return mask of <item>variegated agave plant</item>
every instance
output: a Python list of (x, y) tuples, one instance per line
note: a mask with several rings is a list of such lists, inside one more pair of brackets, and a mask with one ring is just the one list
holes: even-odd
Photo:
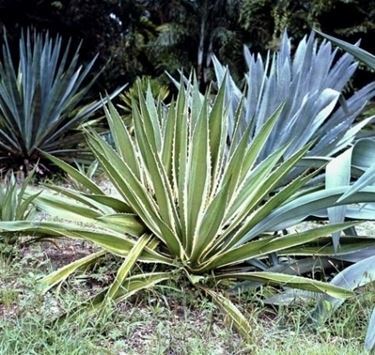
[[(258, 265), (266, 265), (274, 252), (286, 256), (315, 254), (323, 242), (328, 251), (331, 244), (329, 234), (349, 227), (354, 224), (326, 225), (298, 233), (283, 236), (277, 232), (292, 226), (315, 210), (332, 206), (347, 189), (341, 188), (311, 192), (302, 188), (314, 173), (303, 174), (284, 186), (280, 183), (308, 151), (309, 146), (304, 146), (282, 162), (281, 159), (289, 145), (277, 148), (264, 160), (255, 165), (279, 117), (281, 109), (276, 110), (248, 144), (251, 128), (245, 129), (237, 143), (227, 144), (228, 120), (225, 104), (225, 84), (211, 104), (209, 94), (201, 101), (197, 86), (191, 86), (193, 93), (181, 89), (176, 100), (167, 107), (153, 99), (150, 90), (146, 96), (139, 92), (139, 104), (133, 102), (134, 137), (130, 134), (113, 105), (109, 104), (106, 114), (114, 140), (114, 148), (94, 132), (88, 132), (88, 144), (109, 179), (117, 190), (116, 196), (106, 195), (98, 185), (74, 168), (52, 156), (48, 157), (90, 192), (82, 192), (51, 185), (50, 189), (59, 193), (45, 192), (37, 198), (38, 206), (51, 214), (73, 222), (26, 222), (0, 223), (0, 229), (9, 231), (34, 232), (86, 240), (97, 244), (103, 250), (68, 265), (46, 277), (42, 282), (49, 288), (64, 280), (79, 268), (88, 265), (107, 252), (122, 257), (123, 261), (112, 284), (88, 303), (95, 306), (110, 301), (121, 301), (141, 290), (181, 275), (207, 294), (225, 310), (242, 333), (249, 334), (250, 326), (245, 318), (228, 298), (224, 297), (217, 285), (230, 286), (240, 280), (252, 280), (263, 283), (304, 289), (344, 298), (352, 295), (348, 290), (317, 280), (279, 272), (265, 271)], [(353, 194), (348, 203), (364, 200), (375, 200), (375, 189), (370, 188)], [(133, 266), (143, 263), (155, 264), (152, 272), (139, 273), (140, 268)], [(348, 240), (352, 242), (345, 246), (344, 252), (358, 248), (364, 241)], [(365, 240), (374, 245), (374, 239)]]

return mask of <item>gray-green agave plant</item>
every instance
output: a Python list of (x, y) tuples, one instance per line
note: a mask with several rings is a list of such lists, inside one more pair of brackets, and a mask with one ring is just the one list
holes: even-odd
[[(375, 155), (375, 147), (369, 138), (358, 142), (360, 130), (375, 118), (370, 116), (356, 123), (357, 118), (368, 102), (375, 94), (375, 82), (371, 83), (353, 94), (349, 99), (344, 99), (343, 92), (358, 65), (349, 53), (339, 56), (329, 41), (317, 42), (313, 33), (299, 42), (293, 55), (291, 49), (291, 42), (285, 32), (280, 44), (280, 50), (273, 54), (269, 53), (265, 61), (258, 55), (253, 54), (245, 47), (244, 52), (248, 70), (244, 79), (245, 85), (243, 89), (239, 88), (231, 77), (227, 81), (227, 102), (230, 108), (231, 127), (239, 126), (238, 132), (242, 132), (250, 126), (250, 138), (257, 133), (270, 113), (283, 102), (284, 104), (279, 117), (260, 155), (260, 161), (283, 144), (290, 143), (283, 157), (288, 157), (309, 142), (314, 142), (305, 158), (300, 161), (299, 166), (308, 167), (322, 166), (329, 162), (326, 173), (315, 179), (315, 184), (325, 178), (327, 187), (347, 186), (360, 175), (364, 176), (352, 189), (360, 190), (373, 179), (375, 169), (368, 166), (368, 157)], [(334, 223), (342, 222), (345, 218), (368, 219), (370, 215), (375, 216), (375, 206), (369, 204), (358, 206), (343, 206), (320, 211), (320, 216), (326, 216)], [(218, 81), (222, 81), (226, 69), (218, 60), (214, 58), (215, 73)], [(235, 115), (238, 105), (242, 100), (244, 108), (239, 118)], [(335, 246), (339, 244), (339, 233), (333, 235)], [(296, 169), (289, 175), (288, 180), (302, 170)], [(234, 136), (235, 141), (239, 138)]]
[[(265, 61), (260, 55), (252, 54), (248, 48), (244, 47), (244, 55), (248, 70), (244, 78), (245, 87), (241, 89), (230, 76), (227, 81), (227, 95), (226, 100), (229, 105), (231, 118), (230, 125), (232, 129), (236, 124), (236, 118), (235, 114), (239, 101), (244, 100), (244, 108), (238, 123), (241, 127), (240, 132), (250, 126), (250, 138), (259, 131), (265, 121), (269, 116), (280, 104), (284, 104), (277, 122), (261, 154), (262, 159), (284, 144), (290, 143), (284, 155), (289, 156), (309, 142), (316, 141), (307, 154), (311, 156), (330, 157), (346, 148), (355, 138), (360, 129), (369, 122), (371, 117), (355, 124), (356, 119), (367, 103), (375, 94), (375, 82), (366, 86), (347, 99), (342, 94), (358, 65), (349, 54), (338, 56), (337, 50), (333, 50), (330, 42), (324, 41), (320, 44), (314, 37), (314, 33), (299, 42), (293, 54), (291, 48), (291, 41), (285, 32), (281, 40), (279, 51), (273, 54), (269, 53)], [(217, 59), (213, 58), (217, 81), (222, 82), (226, 69)], [(234, 139), (240, 138), (234, 135)]]
[[(92, 263), (107, 252), (123, 259), (114, 282), (105, 290), (87, 302), (94, 306), (111, 301), (122, 301), (137, 292), (181, 275), (194, 286), (201, 289), (225, 310), (242, 333), (248, 335), (250, 331), (250, 324), (229, 299), (222, 294), (220, 287), (230, 287), (240, 280), (246, 280), (319, 292), (341, 298), (349, 297), (352, 293), (346, 289), (317, 280), (263, 269), (275, 253), (291, 257), (297, 254), (310, 255), (324, 244), (334, 254), (329, 234), (351, 227), (353, 223), (326, 225), (301, 232), (282, 235), (279, 231), (294, 225), (316, 210), (334, 206), (336, 201), (347, 189), (342, 187), (312, 192), (303, 188), (315, 173), (302, 174), (285, 186), (281, 183), (311, 147), (304, 146), (286, 159), (281, 160), (289, 146), (281, 146), (262, 161), (258, 159), (279, 117), (281, 109), (275, 111), (249, 143), (250, 127), (244, 130), (239, 140), (227, 144), (229, 116), (225, 109), (225, 83), (212, 103), (209, 93), (201, 100), (197, 86), (191, 85), (193, 93), (181, 88), (176, 100), (167, 106), (154, 99), (149, 90), (146, 96), (139, 92), (139, 103), (133, 102), (134, 137), (130, 133), (113, 105), (109, 104), (106, 114), (114, 140), (114, 148), (92, 130), (87, 135), (88, 145), (106, 175), (118, 192), (116, 197), (108, 195), (93, 181), (68, 164), (50, 155), (50, 159), (86, 188), (86, 192), (50, 185), (50, 189), (37, 198), (37, 205), (52, 216), (63, 218), (63, 222), (0, 222), (0, 230), (29, 233), (33, 232), (84, 240), (96, 243), (102, 250), (70, 264), (46, 277), (43, 281), (47, 289), (64, 280), (78, 269)], [(375, 200), (375, 188), (367, 188), (351, 196), (347, 203)], [(345, 236), (350, 243), (345, 244), (344, 252), (356, 250), (365, 244), (374, 245), (375, 240), (370, 238), (357, 240)], [(152, 271), (142, 273), (137, 265), (144, 263), (153, 264)], [(234, 129), (232, 135), (241, 134)]]
[(23, 168), (29, 169), (41, 160), (41, 164), (46, 162), (40, 151), (44, 151), (68, 161), (87, 157), (87, 150), (77, 147), (84, 139), (79, 126), (104, 104), (101, 100), (90, 103), (84, 101), (86, 95), (96, 79), (97, 75), (85, 82), (91, 72), (95, 58), (85, 66), (79, 64), (79, 46), (71, 56), (69, 42), (64, 50), (61, 37), (51, 38), (48, 33), (44, 35), (33, 32), (27, 31), (26, 35), (22, 34), (19, 43), (19, 60), (17, 66), (13, 59), (5, 33), (0, 64), (0, 164), (6, 167)]
[[(359, 190), (364, 187), (375, 183), (375, 139), (373, 135), (368, 138), (363, 139), (354, 144), (352, 149), (344, 153), (337, 160), (339, 164), (347, 169), (347, 164), (345, 164), (345, 159), (354, 162), (354, 166), (364, 172), (351, 188), (342, 199)], [(352, 55), (357, 59), (365, 64), (371, 69), (375, 70), (375, 56), (359, 47), (325, 34), (320, 32), (317, 32), (326, 38)], [(375, 206), (373, 205), (367, 207), (371, 209), (372, 213), (375, 213)]]
[[(365, 171), (341, 199), (344, 200), (353, 194), (367, 186), (375, 186), (375, 141), (374, 137), (364, 139), (360, 140), (351, 148), (331, 162), (332, 170), (328, 175), (328, 179), (335, 179), (334, 175), (339, 171), (341, 172), (341, 181), (343, 185), (350, 180), (348, 169), (349, 164), (353, 162), (356, 167)], [(345, 260), (354, 263), (334, 278), (331, 283), (353, 289), (360, 287), (367, 283), (375, 282), (375, 248), (362, 248), (364, 249), (346, 256)], [(357, 46), (320, 32), (317, 32), (322, 36), (352, 55), (357, 59), (365, 64), (371, 69), (375, 70), (375, 56)], [(375, 204), (362, 204), (359, 209), (337, 207), (332, 210), (333, 215), (331, 219), (337, 222), (342, 221), (344, 216), (362, 217), (365, 214), (368, 219), (375, 217)], [(321, 322), (327, 319), (342, 303), (329, 297), (324, 297), (320, 301), (313, 315), (315, 319)], [(365, 347), (368, 352), (375, 351), (375, 307), (371, 316), (365, 341)]]

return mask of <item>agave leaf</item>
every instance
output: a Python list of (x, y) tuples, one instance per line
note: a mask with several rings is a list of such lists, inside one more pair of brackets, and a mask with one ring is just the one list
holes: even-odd
[(145, 234), (138, 239), (133, 248), (129, 252), (125, 260), (121, 266), (118, 270), (114, 281), (109, 288), (107, 292), (105, 297), (104, 302), (108, 302), (113, 300), (117, 297), (119, 289), (121, 288), (123, 283), (127, 277), (134, 265), (137, 261), (146, 245), (150, 240), (150, 236)]
[(156, 109), (154, 100), (151, 93), (150, 89), (149, 87), (146, 93), (146, 98), (144, 98), (144, 94), (139, 90), (139, 107), (142, 119), (144, 124), (145, 132), (146, 137), (150, 140), (149, 142), (154, 152), (159, 152), (162, 146), (161, 141), (161, 131), (160, 122), (158, 118), (158, 113)]
[(11, 179), (10, 183), (5, 192), (5, 196), (2, 202), (2, 219), (5, 220), (14, 220), (14, 210), (16, 209), (17, 203), (17, 187), (14, 176), (12, 176)]
[(126, 154), (129, 166), (135, 175), (140, 179), (140, 173), (138, 160), (136, 154), (137, 154), (136, 150), (129, 133), (124, 123), (119, 114), (111, 102), (109, 102), (108, 106), (105, 110), (106, 115), (111, 131), (113, 134), (114, 141), (118, 151), (123, 158)]
[(356, 225), (356, 223), (342, 223), (344, 224), (330, 225), (314, 228), (304, 232), (292, 234), (275, 238), (276, 237), (266, 237), (259, 240), (244, 244), (236, 248), (233, 248), (226, 252), (222, 253), (218, 253), (212, 263), (209, 263), (207, 267), (216, 268), (222, 267), (226, 265), (230, 265), (234, 263), (239, 263), (246, 260), (254, 258), (258, 258), (275, 252), (279, 252), (292, 247), (303, 245), (327, 235), (327, 234), (342, 230)]
[(290, 262), (281, 263), (272, 267), (268, 268), (268, 271), (283, 273), (300, 276), (309, 273), (329, 269), (336, 266), (334, 262), (333, 262), (331, 258), (319, 257), (308, 257), (306, 258), (296, 259)]
[(375, 347), (375, 309), (374, 309), (371, 316), (369, 323), (365, 341), (365, 349), (369, 352), (374, 351)]
[[(352, 149), (348, 149), (337, 157), (333, 159), (327, 164), (325, 177), (326, 179), (326, 187), (329, 188), (343, 186), (348, 186), (350, 182), (350, 172)], [(339, 206), (328, 209), (328, 213), (329, 219), (331, 223), (340, 223), (345, 220), (346, 210), (346, 205), (342, 206)], [(334, 245), (337, 249), (339, 244), (340, 234), (336, 232), (332, 236)]]
[(350, 197), (357, 192), (370, 185), (372, 185), (375, 181), (375, 164), (374, 162), (374, 166), (366, 171), (352, 186), (346, 193), (342, 195), (338, 201), (338, 202), (342, 202), (342, 201), (346, 202), (348, 199)]
[[(362, 260), (346, 268), (335, 276), (329, 284), (340, 287), (344, 287), (351, 291), (375, 280), (375, 255)], [(337, 308), (343, 303), (343, 299), (334, 298), (329, 295), (325, 295), (319, 302), (311, 317), (317, 322), (321, 323), (328, 319)]]
[(245, 180), (241, 181), (241, 185), (237, 186), (237, 190), (232, 198), (233, 201), (228, 210), (227, 215), (228, 220), (230, 220), (235, 216), (236, 218), (232, 221), (233, 227), (228, 230), (227, 234), (231, 232), (234, 227), (236, 227), (239, 221), (243, 220), (244, 217), (248, 215), (249, 211), (257, 205), (254, 202), (254, 198), (256, 194), (262, 193), (262, 185), (269, 176), (281, 158), (285, 148), (278, 150), (272, 154), (254, 169)]
[[(357, 262), (375, 255), (375, 246), (369, 246), (365, 247), (360, 244), (359, 244), (357, 248), (355, 250), (349, 252), (342, 255), (335, 255), (335, 259), (353, 263)], [(354, 245), (353, 244), (353, 248), (354, 250)]]
[(117, 298), (115, 302), (121, 302), (125, 300), (140, 291), (154, 287), (157, 284), (164, 281), (174, 279), (174, 274), (170, 272), (153, 272), (151, 273), (145, 273), (140, 275), (136, 275), (128, 277), (124, 282)]
[[(74, 189), (68, 188), (63, 187), (51, 184), (44, 184), (45, 187), (49, 189), (43, 193), (42, 197), (45, 202), (50, 198), (54, 201), (61, 198), (62, 202), (71, 203), (81, 205), (83, 205), (87, 208), (92, 209), (97, 212), (105, 214), (109, 214), (114, 212), (113, 208), (99, 202), (92, 198), (92, 195), (86, 195), (82, 194), (82, 190), (78, 191)], [(108, 197), (109, 201), (113, 202), (114, 205), (113, 199), (117, 202), (116, 207), (118, 204), (121, 211), (123, 205), (119, 205), (121, 201), (116, 199)], [(43, 202), (39, 201), (40, 208), (43, 209)], [(129, 212), (129, 207), (126, 208), (127, 212)], [(59, 194), (54, 194), (51, 192), (56, 192)]]
[(356, 258), (370, 256), (374, 255), (375, 238), (371, 237), (364, 237), (356, 236), (352, 237), (348, 236), (342, 236), (340, 245), (337, 247), (331, 244), (329, 238), (325, 237), (320, 238), (318, 241), (301, 246), (288, 248), (280, 252), (280, 255), (310, 256), (331, 256), (331, 257), (339, 260), (356, 261)]
[[(165, 241), (164, 237), (160, 234), (160, 228), (163, 228), (164, 232), (170, 236), (168, 226), (165, 226), (159, 217), (158, 208), (146, 189), (132, 172), (127, 164), (109, 147), (107, 143), (103, 142), (99, 137), (91, 136), (89, 139), (90, 144), (97, 158), (119, 192), (133, 208), (135, 212), (139, 215), (148, 228)], [(167, 240), (169, 247), (175, 250), (180, 250), (179, 241), (172, 237)]]
[(232, 272), (233, 273), (220, 274), (213, 277), (215, 280), (227, 279), (248, 280), (259, 281), (263, 283), (296, 288), (299, 289), (316, 292), (323, 293), (337, 299), (345, 299), (353, 295), (352, 291), (348, 289), (323, 282), (303, 277), (271, 272), (244, 272), (240, 273)]
[(375, 140), (372, 138), (365, 138), (357, 140), (353, 148), (353, 152), (352, 157), (353, 165), (359, 168), (364, 171), (373, 166), (374, 162), (375, 144)]
[(28, 197), (25, 191), (23, 201), (22, 199), (22, 195), (20, 196), (19, 194), (18, 198), (20, 199), (18, 205), (15, 209), (15, 220), (17, 220), (28, 219), (29, 215), (33, 211), (33, 207), (29, 207), (34, 204), (34, 203), (37, 198), (40, 194), (42, 192), (38, 192), (33, 194), (29, 196)]
[[(350, 178), (353, 173), (352, 167), (357, 167), (361, 172), (361, 177), (337, 200), (344, 203), (346, 198), (359, 191), (372, 183), (375, 178), (374, 168), (370, 166), (374, 164), (375, 145), (375, 141), (371, 139), (360, 139), (353, 146), (334, 159), (327, 165), (326, 174), (326, 187), (337, 187), (341, 185), (349, 185)], [(348, 206), (339, 206), (328, 209), (328, 216), (332, 222), (342, 222), (347, 217), (362, 219), (372, 219), (373, 211), (371, 211), (373, 204), (363, 205), (356, 209)], [(338, 245), (339, 239), (338, 235), (333, 235), (334, 241), (336, 248)], [(362, 175), (362, 171), (366, 172)], [(355, 212), (355, 218), (353, 214)]]
[(225, 85), (221, 85), (212, 107), (212, 110), (209, 117), (209, 141), (211, 157), (211, 161), (213, 174), (213, 185), (216, 180), (224, 153), (226, 136), (227, 136), (227, 123), (225, 109)]
[[(371, 185), (375, 180), (375, 162), (374, 158), (375, 150), (375, 141), (372, 139), (362, 139), (357, 141), (353, 147), (344, 153), (346, 157), (344, 161), (341, 157), (335, 158), (342, 160), (341, 166), (338, 167), (340, 173), (346, 175), (346, 181), (349, 177), (350, 163), (359, 168), (363, 171), (365, 171), (363, 175), (352, 185), (351, 189), (346, 192), (342, 197), (340, 197), (339, 201), (343, 201), (352, 194), (362, 189), (367, 186)], [(334, 181), (333, 172), (332, 174), (331, 180)]]
[(140, 236), (145, 230), (145, 226), (139, 222), (134, 214), (126, 214), (122, 213), (120, 214), (113, 214), (100, 216), (98, 219), (99, 221), (104, 222), (108, 229), (115, 230), (119, 232), (123, 232), (125, 231), (129, 234), (133, 236)]
[[(81, 240), (85, 240), (94, 243), (105, 250), (115, 255), (122, 257), (126, 257), (135, 244), (135, 240), (128, 237), (122, 233), (119, 233), (113, 230), (107, 230), (95, 231), (89, 228), (82, 227), (72, 223), (52, 222), (13, 221), (15, 222), (0, 222), (0, 231), (4, 231), (21, 233), (27, 235), (33, 234), (36, 232), (56, 237), (66, 237)], [(141, 262), (148, 262), (163, 263), (173, 265), (173, 260), (150, 248), (146, 247), (146, 248), (140, 257)]]
[[(274, 112), (261, 129), (258, 134), (252, 141), (250, 147), (247, 144), (249, 130), (245, 131), (239, 143), (232, 154), (228, 165), (225, 170), (223, 178), (223, 185), (229, 180), (231, 180), (230, 194), (234, 196), (232, 200), (235, 200), (237, 206), (242, 204), (242, 199), (248, 197), (245, 193), (239, 194), (240, 200), (234, 193), (235, 190), (241, 182), (244, 190), (246, 187), (245, 185), (246, 179), (249, 183), (254, 177), (256, 169), (252, 173), (253, 177), (246, 176), (255, 164), (258, 157), (262, 149), (266, 143), (273, 128), (280, 114), (280, 108)], [(282, 147), (269, 156), (269, 157), (259, 164), (258, 171), (259, 173), (258, 178), (260, 179), (273, 169), (284, 153), (285, 153), (286, 147)], [(233, 201), (229, 204), (232, 205)]]
[(36, 221), (31, 220), (27, 221), (0, 221), (0, 230), (12, 232), (17, 232), (32, 233), (36, 230), (45, 233), (50, 229), (53, 230), (61, 229), (68, 230), (73, 230), (73, 231), (77, 229), (77, 224), (69, 222), (59, 223), (61, 222), (41, 221)]
[[(151, 272), (137, 275), (129, 276), (124, 282), (122, 286), (118, 291), (117, 297), (114, 301), (118, 303), (123, 301), (140, 291), (151, 288), (160, 283), (164, 281), (172, 279), (174, 277), (173, 273), (169, 272)], [(86, 310), (97, 310), (102, 304), (108, 291), (108, 287), (93, 297), (79, 305), (73, 309), (69, 310), (69, 314), (73, 314), (76, 315)], [(58, 319), (62, 319), (66, 314), (60, 318)]]
[(195, 126), (193, 129), (192, 138), (189, 155), (187, 178), (189, 182), (187, 193), (187, 200), (186, 204), (187, 208), (187, 234), (193, 236), (191, 243), (188, 243), (188, 250), (194, 255), (196, 251), (197, 229), (200, 222), (200, 216), (204, 210), (208, 196), (211, 182), (210, 175), (211, 163), (210, 159), (209, 136), (209, 130), (208, 113), (207, 100), (205, 100), (199, 114), (195, 120), (196, 121)]
[(320, 191), (314, 192), (298, 197), (276, 209), (248, 232), (245, 239), (249, 240), (255, 236), (266, 231), (275, 231), (287, 228), (297, 223), (316, 211), (329, 207), (342, 204), (348, 204), (362, 202), (373, 202), (375, 198), (375, 187), (368, 187), (351, 196), (345, 201), (337, 202), (337, 199), (348, 190), (345, 186), (339, 188), (333, 188)]
[(317, 30), (314, 31), (318, 33), (318, 34), (327, 39), (347, 52), (351, 54), (360, 61), (364, 63), (372, 69), (375, 69), (375, 56), (368, 52), (360, 48), (356, 45), (354, 45), (321, 32)]
[(296, 166), (299, 168), (320, 168), (326, 166), (331, 160), (332, 159), (328, 157), (312, 156), (308, 156), (301, 159), (301, 160)]
[[(254, 195), (250, 196), (252, 197), (251, 208), (248, 207), (248, 214), (256, 205), (261, 203), (264, 198), (276, 188), (278, 184), (288, 173), (295, 165), (305, 154), (309, 147), (307, 146), (297, 152), (284, 162), (272, 173), (267, 177), (263, 183), (259, 183)], [(247, 237), (246, 236), (248, 229), (246, 222), (236, 233), (229, 244), (230, 245), (239, 244), (245, 241)]]
[(173, 154), (176, 125), (175, 108), (173, 103), (172, 103), (169, 111), (164, 122), (162, 121), (163, 136), (162, 147), (161, 159), (167, 175), (172, 182), (173, 172), (174, 157)]
[(317, 173), (315, 172), (305, 176), (301, 176), (297, 178), (283, 188), (273, 196), (267, 200), (266, 200), (264, 204), (257, 209), (249, 216), (245, 222), (246, 226), (244, 229), (250, 230), (280, 206), (287, 200), (289, 196), (293, 196), (303, 186)]
[(77, 169), (76, 169), (69, 164), (60, 159), (57, 158), (45, 152), (43, 154), (51, 161), (61, 169), (67, 173), (70, 177), (86, 188), (92, 193), (97, 194), (103, 194), (103, 192), (99, 186), (93, 182), (93, 181), (83, 174)]
[(92, 222), (97, 218), (101, 216), (100, 211), (91, 207), (86, 206), (81, 203), (78, 203), (72, 199), (64, 198), (60, 196), (49, 194), (43, 194), (37, 197), (35, 202), (38, 207), (39, 208), (52, 215), (55, 215), (65, 219), (72, 220)]
[[(116, 234), (115, 235), (113, 231), (109, 232), (96, 232), (83, 230), (71, 231), (67, 232), (56, 230), (51, 230), (52, 233), (55, 233), (69, 238), (86, 240), (94, 243), (106, 250), (114, 254), (122, 257), (126, 257), (132, 249), (134, 247), (135, 241), (128, 238), (122, 235)], [(148, 248), (147, 247), (139, 258), (142, 262), (148, 262), (172, 264), (174, 261)]]
[(264, 302), (265, 304), (281, 306), (289, 306), (299, 302), (303, 304), (307, 301), (310, 301), (318, 298), (320, 294), (314, 292), (302, 290), (294, 289), (288, 289), (283, 292), (267, 298)]
[(215, 237), (216, 237), (221, 226), (222, 225), (226, 210), (223, 206), (227, 206), (229, 184), (227, 184), (227, 187), (222, 189), (215, 197), (212, 201), (208, 207), (201, 224), (197, 233), (197, 237), (195, 241), (195, 250), (194, 248), (191, 258), (198, 258), (203, 254), (205, 250), (209, 249), (211, 245), (215, 242)]
[(248, 339), (252, 332), (251, 326), (245, 317), (235, 305), (226, 297), (212, 290), (204, 288), (205, 292), (210, 295), (213, 300), (219, 307), (223, 309), (225, 313), (235, 325), (241, 335)]
[(40, 282), (44, 287), (44, 292), (46, 292), (54, 286), (62, 282), (75, 272), (80, 268), (85, 267), (95, 262), (100, 258), (105, 255), (106, 251), (101, 251), (94, 253), (82, 258), (70, 263), (67, 265), (59, 269), (43, 278)]
[[(152, 184), (153, 188), (159, 208), (159, 212), (161, 217), (172, 231), (178, 228), (176, 218), (177, 213), (174, 204), (170, 185), (168, 181), (168, 177), (162, 165), (162, 162), (149, 143), (149, 137), (146, 137), (147, 133), (143, 127), (144, 123), (138, 114), (134, 115), (135, 130), (138, 144), (144, 160), (144, 163), (150, 173), (149, 177)], [(142, 96), (139, 101), (143, 101)], [(144, 107), (148, 107), (145, 103)], [(151, 131), (153, 128), (149, 127)]]
[(183, 244), (187, 245), (188, 241), (187, 228), (188, 211), (187, 206), (187, 191), (188, 185), (186, 160), (188, 152), (188, 146), (189, 126), (181, 120), (187, 108), (187, 103), (188, 97), (184, 90), (181, 90), (176, 101), (175, 114), (176, 120), (174, 137), (173, 162), (173, 181), (178, 198), (179, 204), (179, 217), (181, 221), (182, 235)]
[(89, 199), (99, 203), (100, 204), (106, 206), (119, 213), (130, 213), (134, 212), (130, 206), (128, 205), (123, 201), (117, 198), (107, 195), (101, 195), (89, 194), (83, 193), (83, 196), (87, 197)]

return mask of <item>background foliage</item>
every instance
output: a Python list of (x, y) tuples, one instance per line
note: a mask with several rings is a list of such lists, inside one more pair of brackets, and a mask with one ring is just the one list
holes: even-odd
[(82, 56), (88, 60), (99, 51), (98, 68), (107, 62), (107, 68), (97, 85), (102, 89), (112, 89), (122, 83), (131, 82), (139, 75), (161, 76), (167, 68), (172, 73), (182, 67), (188, 70), (193, 66), (197, 69), (198, 75), (206, 82), (210, 79), (211, 71), (206, 69), (210, 64), (210, 54), (215, 53), (221, 61), (229, 64), (234, 74), (241, 74), (245, 68), (242, 53), (242, 44), (248, 45), (252, 50), (263, 51), (277, 46), (281, 33), (287, 27), (291, 37), (298, 41), (312, 26), (352, 42), (362, 38), (362, 47), (374, 53), (374, 45), (371, 40), (375, 31), (375, 1), (347, 0), (315, 0), (311, 1), (271, 0), (219, 0), (215, 1), (201, 0), (158, 0), (60, 0), (0, 0), (0, 25), (6, 26), (16, 42), (21, 28), (31, 25), (40, 30), (47, 29), (53, 33), (59, 32), (77, 42), (83, 39)]

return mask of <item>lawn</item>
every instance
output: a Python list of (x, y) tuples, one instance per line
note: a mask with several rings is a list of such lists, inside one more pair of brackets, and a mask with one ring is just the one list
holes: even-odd
[(248, 341), (241, 338), (217, 306), (197, 291), (179, 289), (171, 282), (167, 285), (157, 287), (151, 291), (145, 291), (118, 305), (109, 305), (98, 314), (82, 313), (74, 316), (69, 314), (63, 319), (53, 322), (57, 317), (81, 302), (89, 295), (111, 282), (119, 260), (107, 260), (88, 273), (83, 273), (42, 297), (38, 281), (42, 276), (63, 265), (90, 252), (92, 248), (85, 243), (59, 239), (57, 243), (45, 242), (28, 244), (24, 242), (11, 246), (0, 245), (0, 354), (141, 354), (331, 354), (364, 354), (363, 344), (368, 318), (375, 300), (374, 286), (363, 289), (335, 313), (329, 324), (316, 328), (308, 325), (307, 311), (315, 306), (311, 303), (303, 303), (290, 307), (271, 307), (263, 304), (264, 296), (275, 291), (268, 287), (252, 292), (232, 297), (251, 324), (253, 330)]

